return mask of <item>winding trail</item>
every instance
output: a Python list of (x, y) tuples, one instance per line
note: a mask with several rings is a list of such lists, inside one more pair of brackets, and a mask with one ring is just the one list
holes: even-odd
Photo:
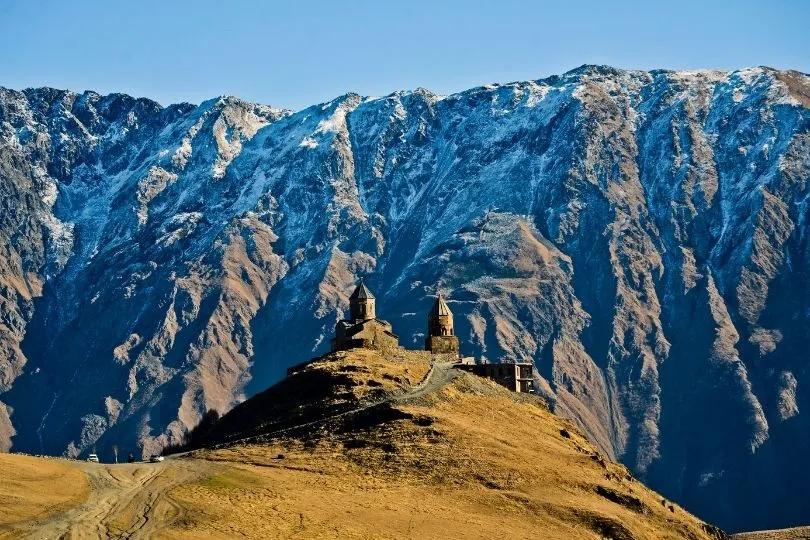
[(78, 462), (74, 465), (83, 470), (87, 476), (91, 487), (89, 499), (83, 504), (50, 518), (26, 523), (15, 527), (15, 537), (43, 539), (94, 539), (98, 538), (115, 539), (150, 538), (165, 527), (183, 518), (188, 511), (170, 495), (171, 490), (179, 485), (196, 480), (209, 473), (217, 466), (201, 460), (170, 459), (162, 463), (104, 464)]
[(421, 383), (415, 386), (403, 394), (396, 395), (379, 403), (399, 401), (406, 401), (419, 398), (439, 390), (454, 380), (459, 372), (454, 368), (454, 364), (449, 362), (433, 362), (430, 370)]

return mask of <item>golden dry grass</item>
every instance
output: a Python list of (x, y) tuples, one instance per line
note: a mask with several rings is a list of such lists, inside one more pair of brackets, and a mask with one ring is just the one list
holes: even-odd
[(387, 353), (385, 357), (373, 350), (357, 349), (356, 350), (331, 353), (311, 363), (305, 369), (326, 372), (337, 378), (343, 375), (348, 381), (344, 389), (331, 389), (329, 393), (337, 394), (339, 390), (344, 390), (352, 395), (355, 401), (374, 400), (388, 394), (402, 392), (420, 383), (430, 370), (429, 354), (416, 353), (407, 351), (395, 351)]
[[(424, 355), (402, 353), (386, 358), (368, 350), (320, 358), (252, 404), (250, 399), (232, 421), (229, 414), (219, 423), (226, 434), (229, 422), (246, 427), (254, 434), (253, 443), (197, 452), (193, 457), (168, 459), (164, 464), (96, 465), (0, 455), (0, 519), (4, 523), (42, 518), (61, 510), (68, 510), (43, 521), (14, 526), (14, 532), (40, 534), (46, 524), (51, 537), (97, 533), (184, 539), (219, 538), (614, 538), (618, 539), (717, 538), (722, 534), (648, 489), (630, 476), (626, 468), (608, 461), (569, 423), (551, 414), (542, 400), (530, 395), (512, 393), (484, 379), (445, 367), (433, 371), (426, 386), (418, 386), (430, 369)], [(274, 414), (307, 419), (306, 425), (278, 430), (247, 425), (250, 419), (262, 422), (271, 406)], [(88, 486), (82, 470), (93, 477), (93, 491), (87, 505), (75, 506), (87, 498)], [(319, 383), (317, 396), (308, 396), (306, 383)]]
[(739, 540), (805, 540), (810, 539), (810, 527), (798, 527), (786, 529), (773, 530), (735, 534), (732, 539)]
[(80, 504), (86, 500), (90, 491), (90, 486), (83, 472), (65, 461), (54, 459), (44, 459), (21, 455), (9, 454), (0, 454), (0, 524), (9, 525), (35, 519), (43, 519)]
[(807, 75), (791, 70), (789, 71), (778, 71), (774, 74), (780, 81), (787, 85), (791, 95), (803, 104), (803, 106), (810, 108), (810, 79)]
[[(625, 467), (608, 462), (572, 425), (551, 414), (542, 401), (532, 396), (515, 394), (476, 376), (464, 373), (436, 393), (412, 401), (392, 402), (375, 423), (367, 414), (357, 421), (346, 417), (304, 437), (277, 437), (264, 444), (255, 444), (197, 453), (197, 457), (216, 462), (223, 467), (203, 480), (176, 488), (171, 495), (189, 509), (185, 522), (176, 524), (167, 534), (175, 538), (216, 538), (226, 536), (273, 538), (649, 538), (705, 538), (721, 534), (632, 479)], [(403, 367), (364, 350), (362, 370), (353, 370), (360, 358), (354, 354), (307, 368), (346, 371), (357, 374), (356, 383), (366, 386), (370, 372), (381, 381), (392, 382), (391, 371), (402, 374)]]

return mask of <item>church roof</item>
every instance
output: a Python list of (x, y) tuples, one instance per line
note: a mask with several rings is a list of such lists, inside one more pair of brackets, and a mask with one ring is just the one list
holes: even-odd
[(439, 294), (431, 310), (430, 315), (433, 316), (452, 316), (452, 313), (448, 305), (444, 299), (443, 295)]
[(350, 299), (375, 299), (374, 295), (370, 292), (362, 281), (355, 290), (350, 297)]
[[(381, 326), (386, 334), (387, 334), (397, 338), (400, 337), (393, 333), (391, 324), (387, 321), (376, 319), (370, 319), (352, 324), (347, 324), (346, 336), (352, 337), (362, 331), (367, 327), (372, 326)], [(346, 323), (351, 323), (351, 321), (340, 321)]]

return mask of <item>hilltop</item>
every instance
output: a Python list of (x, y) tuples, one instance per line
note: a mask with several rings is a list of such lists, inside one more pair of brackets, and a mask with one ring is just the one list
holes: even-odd
[[(194, 434), (195, 451), (168, 457), (164, 463), (98, 464), (15, 456), (0, 458), (3, 527), (0, 537), (124, 536), (187, 539), (235, 537), (262, 538), (516, 538), (649, 540), (668, 539), (724, 539), (726, 535), (635, 480), (626, 467), (608, 460), (571, 422), (553, 415), (543, 400), (529, 393), (517, 393), (421, 351), (356, 349), (327, 354), (295, 369), (290, 376)], [(41, 489), (47, 477), (48, 496)]]
[(402, 351), (393, 354), (370, 350), (354, 350), (327, 354), (293, 372), (290, 377), (232, 410), (196, 442), (212, 448), (194, 451), (190, 457), (229, 466), (227, 471), (176, 489), (174, 497), (190, 507), (187, 535), (240, 534), (274, 536), (385, 538), (477, 538), (508, 537), (652, 539), (656, 538), (723, 538), (723, 534), (636, 481), (624, 466), (611, 462), (569, 422), (553, 415), (542, 399), (530, 394), (514, 393), (484, 378), (457, 370), (420, 352)]

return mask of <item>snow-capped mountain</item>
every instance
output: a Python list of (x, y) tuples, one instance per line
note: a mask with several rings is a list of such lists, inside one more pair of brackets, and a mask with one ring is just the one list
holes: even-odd
[(294, 113), (227, 97), (165, 108), (146, 99), (42, 89), (0, 92), (0, 448), (73, 455), (113, 446), (150, 453), (178, 440), (211, 408), (222, 412), (281, 377), (287, 367), (326, 350), (335, 320), (343, 315), (353, 284), (362, 275), (378, 296), (378, 311), (411, 348), (421, 344), (433, 293), (441, 289), (449, 298), (464, 352), (491, 360), (528, 359), (535, 363), (538, 385), (557, 413), (575, 419), (594, 442), (660, 491), (708, 520), (731, 529), (789, 526), (810, 514), (810, 470), (803, 464), (810, 447), (810, 260), (807, 183), (810, 176), (810, 78), (804, 74), (760, 68), (728, 72), (627, 71), (586, 65), (564, 75), (531, 82), (487, 86), (444, 97), (423, 89), (371, 99), (352, 94)]

